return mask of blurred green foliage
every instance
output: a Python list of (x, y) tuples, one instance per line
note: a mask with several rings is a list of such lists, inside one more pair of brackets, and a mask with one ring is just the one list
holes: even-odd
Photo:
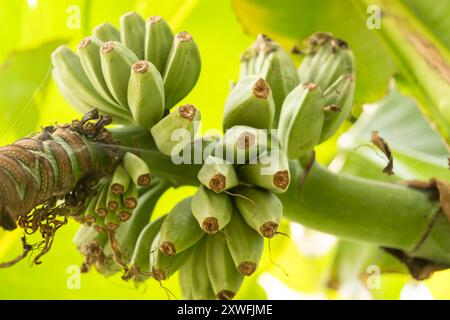
[[(110, 1), (104, 0), (17, 0), (0, 3), (0, 35), (2, 42), (0, 49), (0, 145), (7, 144), (20, 137), (38, 130), (40, 126), (57, 122), (63, 123), (79, 116), (63, 99), (50, 76), (50, 52), (63, 42), (74, 48), (81, 38), (88, 35), (95, 26), (107, 20), (117, 26), (121, 14), (134, 10), (143, 16), (160, 15), (167, 19), (175, 31), (187, 30), (192, 34), (200, 49), (202, 60), (202, 71), (198, 84), (184, 101), (196, 105), (202, 112), (203, 132), (221, 127), (223, 106), (231, 81), (237, 78), (240, 53), (254, 41), (253, 37), (245, 33), (235, 14), (229, 1), (193, 0), (173, 0), (169, 1), (139, 0)], [(0, 269), (0, 299), (165, 299), (170, 296), (169, 291), (177, 298), (181, 296), (176, 276), (161, 285), (154, 281), (147, 281), (145, 286), (135, 288), (133, 284), (121, 281), (119, 274), (108, 279), (94, 272), (82, 275), (79, 289), (70, 289), (72, 271), (69, 267), (80, 265), (82, 258), (73, 245), (72, 239), (78, 225), (72, 222), (57, 233), (53, 249), (43, 259), (43, 265), (31, 266), (31, 260), (24, 261), (9, 269)], [(266, 249), (263, 261), (257, 273), (246, 280), (237, 298), (246, 299), (264, 299), (268, 296), (258, 281), (261, 274), (269, 272), (283, 281), (287, 288), (307, 294), (321, 293), (321, 297), (341, 297), (335, 292), (324, 287), (333, 250), (314, 257), (301, 252), (293, 238), (278, 237), (270, 241), (270, 250)], [(378, 63), (371, 65), (360, 62), (361, 74), (378, 71), (372, 81), (361, 85), (359, 99), (373, 100), (382, 96), (388, 78), (395, 69), (381, 48), (378, 52), (368, 51), (368, 58), (377, 59)], [(410, 278), (406, 276), (382, 275), (382, 289), (371, 293), (377, 298), (397, 299), (402, 287)], [(0, 230), (0, 261), (11, 259), (19, 254), (21, 230), (6, 233)], [(177, 200), (193, 194), (195, 189), (190, 186), (176, 189), (171, 189), (160, 199), (154, 213), (155, 217), (166, 213)], [(450, 292), (446, 289), (450, 283), (450, 272), (441, 272), (427, 282), (435, 298), (450, 298)], [(336, 137), (319, 148), (319, 159), (330, 161), (336, 153)], [(295, 19), (287, 28), (304, 27), (302, 38), (317, 30), (317, 24), (303, 25), (301, 20)], [(352, 21), (344, 21), (341, 27), (346, 30), (353, 27)], [(290, 225), (285, 221), (280, 230), (290, 234)], [(320, 19), (326, 20), (339, 19), (328, 9), (328, 17)], [(274, 34), (276, 40), (285, 43), (282, 32)], [(350, 41), (361, 40), (361, 36), (355, 40), (351, 32), (347, 32)], [(255, 11), (262, 24), (266, 21), (263, 15)], [(321, 31), (340, 31), (325, 29), (321, 26)], [(437, 24), (436, 33), (441, 32)], [(418, 1), (415, 6), (420, 10)]]

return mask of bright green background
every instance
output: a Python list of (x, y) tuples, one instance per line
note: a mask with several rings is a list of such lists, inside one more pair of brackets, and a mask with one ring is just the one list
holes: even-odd
[[(202, 60), (202, 71), (198, 84), (185, 101), (197, 106), (202, 111), (203, 131), (221, 127), (221, 117), (224, 102), (232, 80), (236, 80), (240, 54), (255, 38), (245, 34), (232, 9), (230, 2), (223, 0), (136, 1), (111, 1), (107, 0), (85, 1), (16, 0), (1, 2), (0, 7), (0, 37), (3, 41), (0, 50), (0, 141), (2, 145), (38, 129), (40, 125), (47, 125), (54, 122), (63, 123), (79, 116), (62, 98), (50, 76), (50, 54), (59, 44), (68, 43), (73, 49), (82, 37), (88, 35), (94, 26), (104, 21), (108, 21), (118, 26), (119, 16), (127, 11), (136, 10), (145, 17), (152, 15), (160, 15), (167, 19), (175, 31), (187, 30), (192, 34), (200, 49)], [(81, 289), (71, 291), (66, 284), (69, 277), (67, 267), (81, 264), (81, 257), (70, 241), (78, 227), (74, 222), (58, 232), (52, 251), (43, 258), (43, 265), (31, 266), (29, 260), (22, 262), (10, 269), (0, 269), (0, 298), (5, 299), (167, 299), (166, 291), (153, 281), (148, 281), (145, 287), (136, 288), (130, 283), (122, 282), (118, 275), (107, 279), (93, 272), (81, 276)], [(272, 255), (266, 250), (262, 265), (257, 274), (246, 280), (238, 298), (261, 299), (268, 297), (257, 281), (261, 273), (270, 272), (284, 282), (286, 286), (296, 291), (290, 297), (337, 297), (337, 293), (324, 289), (326, 270), (332, 256), (331, 251), (317, 258), (308, 258), (298, 250), (293, 238), (278, 237), (271, 242)], [(382, 276), (382, 289), (371, 292), (375, 297), (397, 299), (403, 285), (409, 280), (408, 276)], [(11, 259), (20, 252), (20, 231), (6, 233), (0, 230), (0, 261)], [(435, 298), (450, 298), (450, 272), (442, 272), (426, 282)], [(169, 190), (158, 203), (155, 214), (159, 215), (168, 211), (177, 200), (193, 193), (195, 189), (184, 187), (176, 190)], [(70, 9), (75, 5), (80, 11), (80, 29), (69, 29), (68, 24), (73, 23), (74, 13)], [(164, 284), (176, 297), (180, 297), (176, 276)], [(333, 143), (320, 148), (322, 158), (327, 160), (334, 151)], [(281, 231), (289, 232), (289, 226), (286, 222)], [(270, 262), (270, 258), (284, 270)]]

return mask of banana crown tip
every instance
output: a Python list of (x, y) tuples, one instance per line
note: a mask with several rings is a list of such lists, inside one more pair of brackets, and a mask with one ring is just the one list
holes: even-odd
[(224, 190), (226, 186), (226, 178), (223, 174), (219, 173), (217, 173), (210, 178), (209, 185), (210, 189), (217, 193), (218, 193)]
[(251, 148), (255, 143), (256, 138), (254, 134), (250, 132), (244, 132), (239, 135), (237, 144), (238, 148), (242, 149), (243, 150), (247, 150)]
[(163, 19), (161, 16), (155, 15), (156, 16), (152, 16), (147, 19), (147, 21), (151, 23), (155, 23)]
[(274, 186), (280, 189), (285, 189), (288, 187), (290, 180), (289, 174), (288, 170), (284, 170), (282, 171), (278, 171), (274, 174), (273, 178), (273, 182)]
[(268, 96), (270, 92), (270, 87), (267, 81), (262, 78), (259, 78), (255, 83), (252, 88), (254, 96), (261, 99), (266, 99)]
[(179, 41), (183, 42), (187, 42), (192, 40), (192, 36), (186, 31), (181, 31), (183, 32), (178, 33), (176, 37)]
[(206, 233), (211, 234), (218, 232), (219, 228), (219, 223), (216, 217), (207, 217), (202, 223), (202, 228)]
[(142, 60), (137, 62), (132, 66), (132, 68), (133, 72), (138, 73), (146, 73), (149, 69), (149, 62), (144, 60)]
[(318, 85), (314, 83), (310, 82), (311, 83), (307, 83), (303, 85), (304, 87), (305, 88), (310, 91), (315, 91), (313, 90), (317, 89)]
[(107, 54), (113, 51), (115, 47), (115, 45), (114, 41), (108, 41), (104, 43), (101, 48), (100, 51), (102, 54)]
[(234, 298), (235, 294), (235, 292), (228, 290), (223, 290), (218, 293), (217, 292), (217, 297), (221, 300), (232, 300)]
[(242, 274), (248, 276), (252, 275), (255, 271), (257, 267), (256, 263), (249, 261), (245, 261), (238, 265), (238, 271)]
[(182, 117), (191, 121), (193, 121), (194, 118), (197, 110), (193, 105), (187, 104), (185, 105), (184, 105), (179, 108), (179, 112)]
[(82, 39), (79, 43), (77, 47), (79, 49), (87, 47), (91, 42), (91, 37), (86, 37)]
[(176, 254), (176, 249), (173, 243), (166, 241), (165, 241), (160, 244), (160, 249), (164, 254), (168, 256), (172, 256)]
[(274, 222), (270, 221), (267, 221), (269, 222), (265, 222), (260, 228), (260, 231), (263, 236), (267, 238), (271, 238), (275, 236), (276, 233), (278, 228), (278, 224)]

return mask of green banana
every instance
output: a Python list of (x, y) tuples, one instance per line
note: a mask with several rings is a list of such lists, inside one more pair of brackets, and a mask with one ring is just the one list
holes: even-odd
[(294, 63), (285, 50), (280, 46), (273, 44), (274, 50), (268, 54), (267, 58), (266, 58), (259, 74), (267, 81), (271, 89), (275, 108), (274, 124), (277, 125), (283, 102), (288, 94), (299, 84), (300, 80)]
[(154, 279), (158, 281), (166, 280), (182, 266), (188, 259), (196, 246), (192, 246), (189, 248), (172, 256), (168, 256), (159, 250), (158, 249), (158, 245), (160, 242), (161, 233), (158, 233), (153, 242), (151, 246), (150, 253), (150, 260), (149, 258), (151, 274)]
[(164, 105), (164, 89), (161, 75), (153, 64), (147, 61), (139, 61), (134, 64), (131, 69), (131, 75), (129, 80), (127, 93), (128, 97), (128, 104), (133, 118), (137, 124), (144, 128), (150, 128), (158, 122), (163, 116), (165, 108)]
[(172, 31), (170, 27), (164, 19), (159, 16), (154, 16), (146, 19), (145, 42), (145, 60), (150, 61), (158, 70), (162, 75), (165, 70), (166, 65), (170, 52), (173, 42), (174, 36)]
[[(136, 247), (137, 240), (142, 230), (148, 223), (158, 200), (167, 189), (169, 185), (155, 180), (152, 184), (139, 198), (138, 204), (131, 217), (128, 221), (121, 223), (120, 228), (115, 232), (115, 236), (120, 247), (120, 250), (122, 254), (123, 263), (128, 263), (130, 260)], [(111, 244), (109, 241), (105, 247), (105, 254), (109, 255), (112, 254)]]
[(129, 79), (130, 77), (132, 65), (138, 61), (137, 56), (129, 49), (119, 42), (115, 41), (108, 41), (103, 44), (100, 50), (101, 66), (103, 75), (109, 90), (111, 94), (124, 110), (128, 110), (127, 92)]
[(247, 224), (264, 237), (268, 238), (272, 238), (276, 233), (282, 217), (282, 206), (281, 202), (276, 195), (269, 191), (250, 187), (238, 187), (232, 191), (238, 196), (234, 196), (234, 202)]
[(144, 51), (145, 29), (145, 23), (141, 16), (135, 12), (130, 12), (121, 16), (120, 21), (120, 41), (129, 49), (134, 52), (139, 59), (144, 59)]
[(107, 195), (106, 200), (107, 207), (109, 211), (117, 211), (121, 205), (122, 200), (121, 197), (121, 196), (109, 191)]
[(123, 203), (125, 207), (131, 209), (135, 209), (138, 203), (138, 190), (137, 186), (133, 181), (129, 186), (128, 188), (123, 195)]
[(249, 48), (243, 52), (240, 58), (239, 78), (243, 78), (243, 77), (251, 75), (255, 75), (255, 61), (258, 54), (258, 50), (256, 44), (256, 43)]
[(78, 54), (80, 58), (81, 64), (86, 75), (97, 92), (107, 101), (112, 105), (120, 108), (117, 101), (114, 99), (110, 93), (102, 73), (101, 62), (99, 52), (103, 42), (95, 37), (85, 37), (78, 45)]
[(225, 235), (229, 251), (236, 267), (239, 272), (244, 275), (249, 276), (254, 273), (262, 256), (264, 245), (264, 239), (244, 221), (239, 212), (235, 210), (232, 215), (231, 220), (224, 230)]
[(233, 164), (243, 164), (255, 162), (259, 155), (267, 151), (270, 146), (266, 130), (258, 129), (246, 126), (234, 126), (226, 131), (222, 139), (216, 144), (214, 154), (215, 157), (221, 158)]
[(170, 109), (190, 92), (196, 83), (200, 73), (201, 63), (198, 48), (190, 34), (184, 31), (179, 33), (175, 36), (165, 69), (164, 74), (165, 105), (166, 109)]
[(223, 229), (230, 221), (233, 207), (232, 203), (227, 194), (223, 193), (218, 193), (211, 191), (202, 185), (200, 185), (191, 202), (191, 210), (193, 215), (198, 222), (203, 231), (209, 234), (213, 234)]
[(93, 196), (88, 200), (84, 215), (86, 220), (89, 224), (93, 224), (96, 220), (98, 216), (97, 215), (95, 211), (95, 209), (97, 201), (98, 198), (95, 196)]
[(105, 217), (101, 217), (97, 216), (95, 223), (93, 224), (93, 228), (99, 233), (103, 233), (107, 231), (107, 227), (105, 221), (106, 220)]
[(228, 248), (223, 234), (218, 233), (218, 234), (207, 236), (207, 267), (211, 285), (216, 296), (221, 300), (232, 300), (242, 284), (244, 276), (236, 270), (234, 263)]
[(168, 214), (161, 227), (159, 248), (166, 256), (172, 256), (190, 247), (200, 240), (204, 234), (191, 212), (191, 196), (181, 201), (177, 204), (174, 207)]
[(343, 122), (349, 117), (352, 109), (355, 86), (354, 76), (351, 74), (344, 74), (335, 81), (324, 93), (325, 107), (324, 106), (325, 115), (324, 122), (319, 143), (325, 141), (335, 133)]
[(94, 37), (95, 37), (104, 42), (111, 41), (120, 41), (120, 32), (111, 24), (107, 22), (106, 22), (94, 28), (93, 33)]
[(166, 214), (156, 220), (147, 224), (141, 231), (137, 240), (133, 254), (130, 261), (130, 269), (124, 277), (128, 280), (128, 279), (133, 278), (137, 282), (141, 282), (146, 280), (150, 275), (150, 256), (152, 248), (152, 244), (157, 235), (164, 220), (166, 216)]
[(199, 181), (205, 186), (211, 190), (218, 193), (229, 189), (234, 187), (238, 185), (239, 183), (236, 173), (232, 164), (220, 158), (212, 156), (208, 156), (205, 161), (202, 167), (199, 171), (197, 176)]
[(109, 185), (107, 184), (105, 184), (101, 190), (99, 195), (95, 210), (96, 214), (100, 217), (106, 217), (107, 213), (108, 215), (107, 200), (107, 196), (109, 192)]
[(258, 187), (264, 188), (274, 192), (281, 193), (286, 191), (289, 186), (290, 180), (289, 165), (287, 157), (285, 153), (280, 149), (272, 150), (261, 155), (255, 164), (248, 164), (239, 169), (239, 179), (246, 183), (254, 185)]
[(57, 77), (53, 80), (57, 81), (61, 81), (61, 86), (71, 92), (71, 95), (76, 97), (90, 107), (89, 109), (96, 107), (106, 113), (110, 113), (114, 116), (118, 116), (122, 118), (127, 118), (127, 114), (123, 112), (121, 113), (117, 112), (116, 107), (112, 105), (100, 96), (91, 83), (84, 71), (79, 57), (66, 46), (61, 46), (52, 53), (52, 63), (56, 71)]
[(139, 157), (131, 152), (127, 152), (124, 156), (122, 160), (122, 164), (125, 170), (131, 178), (132, 181), (138, 186), (142, 187), (146, 187), (150, 185), (151, 181), (151, 174), (150, 170), (145, 162)]
[[(182, 273), (186, 273), (186, 276), (189, 277), (189, 286), (192, 288), (189, 290), (183, 289), (183, 297), (187, 299), (185, 292), (187, 291), (191, 295), (191, 299), (198, 300), (212, 300), (216, 299), (209, 277), (207, 266), (207, 241), (206, 236), (204, 239), (200, 240), (191, 256), (180, 271), (180, 281), (182, 284)], [(190, 269), (189, 271), (185, 270), (185, 266)]]
[(193, 139), (198, 126), (196, 122), (200, 121), (201, 117), (199, 110), (192, 105), (187, 104), (180, 107), (167, 115), (151, 128), (151, 133), (158, 148), (161, 152), (167, 155), (176, 155), (180, 153), (186, 145), (190, 143)]
[(265, 79), (258, 76), (253, 75), (241, 78), (231, 91), (226, 100), (223, 118), (223, 128), (225, 130), (237, 125), (245, 125), (256, 128), (265, 129), (270, 129), (274, 120), (275, 110), (274, 101), (272, 95), (271, 88)]
[(194, 264), (195, 263), (192, 257), (192, 255), (180, 269), (179, 276), (179, 281), (181, 289), (183, 299), (188, 300), (192, 300), (193, 298), (192, 278), (192, 274), (195, 269)]
[(104, 223), (109, 231), (115, 231), (120, 227), (121, 223), (117, 211), (112, 211), (108, 213), (108, 214), (104, 219)]
[(324, 120), (324, 113), (323, 111), (324, 101), (320, 87), (312, 83), (301, 84), (294, 89), (286, 98), (282, 107), (278, 129), (279, 138), (282, 148), (290, 159), (304, 156), (310, 152), (319, 142)]
[(306, 83), (312, 82), (316, 84), (324, 91), (338, 79), (343, 74), (353, 73), (355, 69), (354, 57), (352, 52), (346, 43), (334, 37), (330, 34), (319, 34), (319, 39), (316, 34), (313, 38), (313, 44), (312, 51), (309, 57), (305, 58), (298, 71), (301, 82)]
[(119, 195), (123, 194), (128, 188), (130, 184), (131, 179), (127, 172), (122, 165), (118, 165), (120, 166), (117, 166), (112, 177), (110, 184), (110, 192), (115, 193), (113, 194)]

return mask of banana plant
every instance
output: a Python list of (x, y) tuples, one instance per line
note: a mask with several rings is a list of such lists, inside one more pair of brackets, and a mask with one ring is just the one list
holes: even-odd
[[(26, 234), (41, 233), (44, 246), (33, 262), (39, 264), (54, 242), (56, 232), (71, 218), (82, 224), (74, 241), (84, 259), (81, 269), (85, 273), (94, 268), (106, 277), (120, 272), (124, 280), (140, 283), (150, 278), (164, 282), (179, 270), (183, 294), (186, 298), (233, 299), (246, 278), (256, 271), (261, 259), (264, 240), (278, 236), (283, 217), (340, 237), (369, 243), (384, 250), (406, 265), (413, 277), (423, 279), (450, 266), (449, 184), (447, 175), (431, 176), (429, 181), (409, 181), (398, 183), (332, 172), (315, 160), (315, 147), (332, 137), (350, 116), (359, 84), (357, 57), (348, 43), (330, 33), (319, 32), (311, 36), (301, 65), (297, 66), (283, 47), (267, 35), (261, 35), (242, 55), (239, 79), (226, 98), (223, 119), (224, 136), (196, 136), (201, 118), (200, 110), (193, 105), (179, 102), (195, 87), (201, 68), (200, 53), (193, 36), (185, 31), (174, 34), (162, 17), (151, 17), (145, 20), (134, 12), (121, 16), (120, 30), (107, 23), (94, 28), (93, 35), (81, 40), (75, 53), (65, 45), (52, 52), (52, 75), (65, 99), (84, 116), (67, 124), (51, 125), (0, 149), (0, 226), (7, 230), (22, 228)], [(162, 218), (150, 221), (153, 210), (159, 198), (169, 187), (184, 185), (197, 186), (196, 194), (179, 202)], [(381, 170), (389, 176), (394, 175), (396, 168), (390, 142), (398, 138), (394, 135), (387, 141), (373, 131), (371, 141), (388, 158), (388, 165)], [(23, 254), (0, 267), (10, 267), (28, 255), (32, 247), (23, 236)], [(440, 163), (448, 157), (437, 142), (435, 158)], [(178, 160), (198, 156), (200, 149), (200, 163)]]

